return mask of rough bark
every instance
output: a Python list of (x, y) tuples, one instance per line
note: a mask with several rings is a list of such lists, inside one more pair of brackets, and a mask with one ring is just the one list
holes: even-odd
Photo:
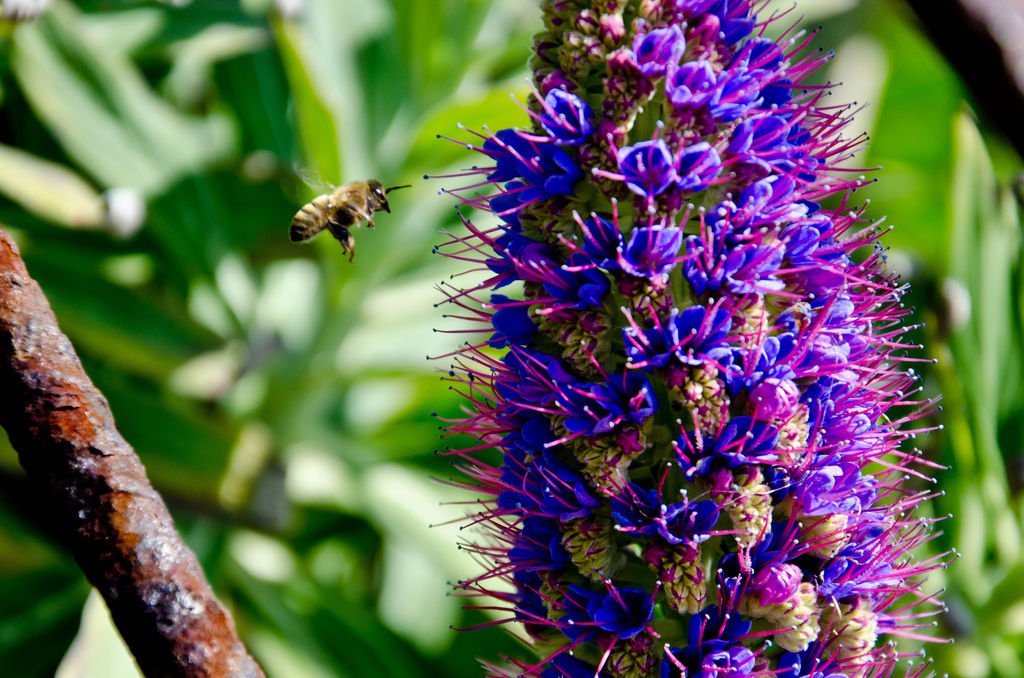
[(39, 501), (58, 522), (57, 531), (70, 548), (89, 581), (102, 595), (123, 638), (145, 675), (185, 677), (263, 676), (263, 672), (240, 641), (230, 615), (215, 597), (194, 554), (182, 541), (163, 500), (149, 482), (139, 458), (117, 430), (107, 402), (87, 376), (69, 340), (63, 335), (38, 284), (30, 278), (13, 241), (0, 229), (0, 423), (6, 431)]

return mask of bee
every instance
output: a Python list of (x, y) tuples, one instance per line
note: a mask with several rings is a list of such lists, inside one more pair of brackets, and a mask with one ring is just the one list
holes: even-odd
[(338, 186), (334, 191), (318, 196), (301, 208), (292, 219), (289, 238), (294, 242), (307, 241), (326, 228), (340, 243), (344, 252), (349, 253), (349, 261), (353, 261), (355, 244), (351, 229), (365, 221), (370, 228), (375, 228), (374, 211), (381, 210), (390, 213), (387, 193), (411, 185), (405, 185), (386, 188), (376, 178)]

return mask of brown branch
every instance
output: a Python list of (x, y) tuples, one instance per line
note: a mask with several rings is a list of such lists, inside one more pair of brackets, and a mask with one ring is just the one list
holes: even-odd
[(1010, 142), (1024, 158), (1024, 37), (1024, 0), (906, 0), (932, 41), (959, 74), (981, 112)]
[(58, 531), (70, 547), (86, 577), (102, 594), (116, 625), (146, 676), (205, 677), (258, 677), (264, 674), (238, 638), (231, 618), (213, 594), (193, 553), (182, 543), (163, 500), (151, 486), (139, 459), (116, 429), (107, 401), (87, 377), (68, 339), (60, 332), (53, 314), (38, 285), (29, 276), (13, 241), (0, 229), (0, 419), (40, 502), (45, 502), (59, 521)]

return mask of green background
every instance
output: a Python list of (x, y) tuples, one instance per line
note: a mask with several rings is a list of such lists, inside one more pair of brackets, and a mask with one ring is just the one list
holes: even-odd
[[(37, 22), (4, 28), (0, 56), (0, 214), (95, 381), (109, 399), (122, 434), (134, 445), (251, 649), (272, 676), (480, 676), (479, 659), (516, 651), (516, 642), (500, 628), (454, 632), (492, 619), (448, 594), (447, 582), (477, 571), (451, 523), (473, 498), (444, 485), (453, 469), (439, 456), (439, 419), (459, 416), (461, 400), (440, 378), (448, 362), (424, 357), (445, 354), (471, 336), (443, 333), (437, 286), (461, 267), (430, 252), (445, 229), (458, 230), (452, 199), (437, 192), (461, 180), (422, 180), (480, 162), (437, 134), (472, 139), (457, 127), (494, 130), (527, 122), (510, 95), (527, 98), (526, 59), (540, 13), (531, 0), (307, 0), (302, 18), (284, 19), (268, 1), (147, 2), (124, 0), (53, 1)], [(922, 364), (926, 394), (943, 393), (943, 430), (917, 439), (928, 458), (942, 465), (929, 515), (953, 514), (923, 557), (955, 547), (962, 557), (930, 582), (951, 607), (936, 633), (958, 643), (930, 646), (938, 671), (957, 676), (1023, 676), (1024, 597), (1020, 489), (1024, 482), (1020, 221), (1009, 183), (1020, 162), (973, 114), (960, 84), (897, 0), (819, 0), (799, 3), (805, 24), (822, 26), (815, 45), (838, 50), (822, 79), (838, 83), (833, 100), (861, 102), (852, 131), (871, 134), (870, 146), (854, 164), (884, 168), (868, 191), (872, 214), (891, 223), (889, 261), (914, 287), (909, 299), (928, 326), (916, 334), (938, 365)], [(15, 455), (3, 442), (0, 451), (0, 665), (7, 676), (133, 676), (136, 671), (72, 560), (38, 521)], [(359, 231), (354, 265), (327, 235), (298, 247), (286, 237), (291, 216), (325, 184), (369, 177), (414, 187), (395, 194), (375, 232)], [(144, 200), (148, 216), (133, 235), (116, 234), (121, 210), (106, 211), (103, 193), (128, 188)]]

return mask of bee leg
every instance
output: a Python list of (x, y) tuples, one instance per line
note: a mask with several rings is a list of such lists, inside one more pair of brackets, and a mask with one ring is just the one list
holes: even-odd
[(329, 222), (328, 227), (333, 237), (338, 240), (342, 247), (344, 252), (349, 253), (349, 261), (352, 262), (354, 258), (355, 242), (354, 238), (347, 227), (333, 222)]
[(372, 208), (367, 207), (367, 208), (358, 210), (354, 216), (354, 220), (363, 221), (371, 228), (375, 228), (374, 219), (374, 212)]

